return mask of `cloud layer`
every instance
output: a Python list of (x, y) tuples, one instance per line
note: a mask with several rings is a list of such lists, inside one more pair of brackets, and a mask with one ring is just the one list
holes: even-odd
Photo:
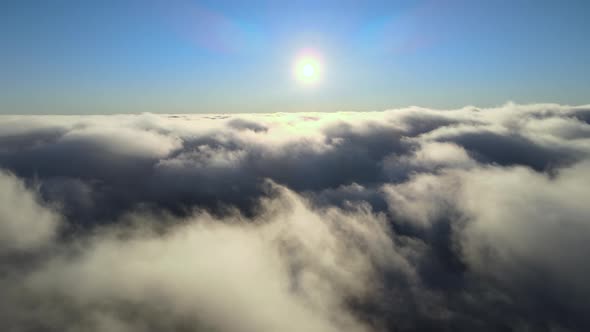
[(382, 112), (213, 115), (9, 116), (0, 117), (0, 296), (0, 329), (11, 331), (327, 331), (584, 331), (590, 329), (590, 288), (586, 257), (590, 251), (590, 106), (573, 107), (550, 104), (521, 105), (509, 104), (492, 109), (433, 110), (415, 107)]

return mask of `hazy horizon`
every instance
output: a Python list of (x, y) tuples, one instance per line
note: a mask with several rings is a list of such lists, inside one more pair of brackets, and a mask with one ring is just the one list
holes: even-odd
[[(241, 2), (237, 1), (79, 1), (59, 0), (55, 2), (9, 1), (0, 4), (0, 61), (0, 113), (128, 113), (185, 113), (305, 111), (369, 111), (417, 105), (432, 108), (457, 108), (467, 105), (493, 107), (512, 101), (521, 104), (538, 103), (587, 104), (590, 89), (589, 48), (587, 41), (589, 3), (585, 0), (489, 2), (457, 0), (385, 1), (303, 1), (284, 3), (268, 1)], [(314, 53), (319, 73), (317, 85), (308, 86), (294, 78), (293, 66), (305, 52)]]

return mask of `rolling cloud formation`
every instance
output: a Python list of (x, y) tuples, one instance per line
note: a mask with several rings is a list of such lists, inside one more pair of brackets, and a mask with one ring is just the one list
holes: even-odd
[(431, 110), (417, 107), (379, 112), (353, 113), (296, 113), (217, 115), (4, 116), (0, 118), (0, 329), (4, 331), (217, 331), (222, 332), (307, 331), (312, 332), (453, 331), (590, 331), (590, 270), (587, 262), (590, 244), (590, 106), (571, 107), (551, 104), (507, 105), (492, 109)]

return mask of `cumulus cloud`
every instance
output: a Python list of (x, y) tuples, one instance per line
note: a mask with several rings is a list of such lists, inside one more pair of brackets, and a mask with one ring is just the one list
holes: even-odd
[(60, 218), (58, 213), (41, 203), (36, 192), (26, 188), (22, 181), (11, 174), (6, 172), (0, 172), (0, 256), (7, 251), (24, 251), (37, 249), (45, 245), (50, 242), (56, 233)]
[(587, 106), (575, 107), (550, 104), (521, 105), (509, 104), (490, 109), (433, 110), (415, 107), (381, 112), (212, 115), (14, 116), (0, 117), (0, 212), (0, 305), (0, 329), (24, 331), (365, 331), (492, 331), (507, 330), (584, 331), (589, 329), (590, 291), (584, 257), (590, 252), (590, 210), (586, 201), (590, 194), (590, 129)]
[[(477, 271), (488, 275), (518, 289), (531, 289), (560, 302), (552, 304), (565, 308), (578, 310), (579, 315), (590, 310), (590, 289), (587, 284), (590, 274), (585, 267), (586, 253), (590, 252), (587, 236), (590, 232), (590, 208), (587, 203), (590, 192), (590, 164), (585, 162), (563, 170), (553, 179), (520, 167), (513, 169), (486, 169), (463, 175), (465, 187), (458, 199), (457, 203), (471, 220), (458, 234), (466, 261)], [(542, 280), (535, 280), (539, 275), (543, 276)]]
[[(270, 184), (269, 190), (274, 191), (273, 197), (260, 202), (260, 213), (254, 221), (238, 214), (220, 219), (201, 211), (184, 220), (166, 220), (170, 225), (163, 231), (154, 216), (142, 214), (128, 215), (129, 224), (108, 227), (95, 234), (63, 245), (63, 250), (48, 258), (19, 283), (30, 302), (14, 299), (18, 306), (7, 310), (26, 310), (31, 306), (52, 307), (52, 313), (28, 311), (30, 324), (38, 324), (37, 328), (50, 330), (67, 328), (107, 332), (115, 325), (126, 331), (172, 329), (182, 326), (196, 330), (207, 329), (226, 331), (341, 331), (370, 331), (369, 326), (353, 315), (347, 302), (370, 295), (378, 266), (397, 268), (401, 274), (411, 273), (411, 268), (402, 256), (397, 253), (387, 231), (385, 219), (360, 206), (356, 212), (343, 212), (337, 209), (312, 209), (306, 200), (286, 188)], [(70, 316), (70, 310), (75, 310), (76, 316)]]

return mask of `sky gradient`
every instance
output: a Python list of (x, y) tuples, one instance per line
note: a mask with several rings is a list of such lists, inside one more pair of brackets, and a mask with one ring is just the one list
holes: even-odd
[[(8, 1), (0, 3), (0, 114), (89, 114), (151, 112), (182, 113), (317, 111), (371, 111), (413, 105), (437, 108), (454, 108), (466, 105), (491, 106), (513, 101), (518, 103), (549, 102), (576, 105), (589, 103), (590, 85), (590, 46), (588, 42), (590, 1), (460, 1), (301, 1), (280, 3), (276, 1), (30, 1)], [(312, 86), (302, 85), (293, 78), (292, 67), (301, 50), (312, 50), (322, 57), (322, 80)]]

